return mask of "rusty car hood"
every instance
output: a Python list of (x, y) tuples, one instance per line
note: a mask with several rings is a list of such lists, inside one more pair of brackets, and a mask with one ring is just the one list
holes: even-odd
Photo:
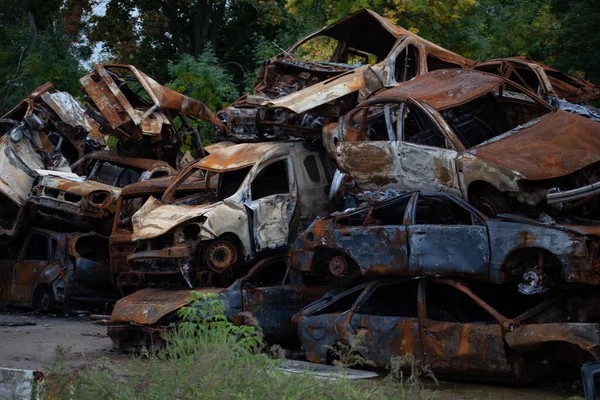
[(496, 138), (467, 150), (471, 154), (494, 162), (516, 171), (529, 180), (540, 180), (556, 178), (568, 175), (600, 160), (600, 124), (589, 119), (562, 110), (558, 110), (524, 126), (517, 127), (506, 136)]
[(132, 216), (133, 232), (133, 240), (143, 240), (157, 237), (164, 234), (181, 223), (200, 217), (208, 213), (224, 202), (220, 202), (199, 206), (180, 205), (172, 204), (163, 204), (154, 197), (150, 197), (146, 203)]
[(95, 191), (109, 191), (114, 198), (118, 198), (121, 192), (121, 189), (116, 187), (93, 181), (87, 180), (82, 182), (49, 175), (43, 177), (39, 186), (57, 189), (82, 196), (86, 196)]

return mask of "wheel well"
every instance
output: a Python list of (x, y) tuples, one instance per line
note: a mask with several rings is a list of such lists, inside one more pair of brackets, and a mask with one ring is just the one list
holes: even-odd
[(358, 265), (352, 257), (341, 251), (336, 249), (328, 248), (318, 248), (315, 252), (312, 262), (312, 270), (314, 274), (319, 274), (332, 275), (329, 269), (328, 262), (334, 257), (339, 256), (343, 256), (347, 260), (348, 264), (348, 275), (352, 275), (354, 273), (360, 274), (360, 269)]
[(54, 294), (53, 286), (47, 283), (40, 283), (42, 284), (38, 284), (34, 290), (32, 297), (32, 301), (31, 302), (34, 307), (38, 299), (43, 290), (49, 290)]
[(522, 273), (528, 269), (535, 268), (540, 263), (540, 256), (543, 256), (543, 269), (547, 275), (555, 278), (560, 277), (562, 270), (562, 264), (556, 256), (546, 249), (535, 247), (515, 249), (505, 260), (501, 269), (503, 281), (510, 281), (518, 278)]
[(245, 254), (243, 245), (241, 241), (237, 235), (233, 233), (229, 232), (228, 232), (221, 235), (214, 239), (215, 241), (218, 240), (222, 240), (227, 241), (233, 244), (235, 247), (238, 253), (239, 257), (238, 262), (245, 259)]

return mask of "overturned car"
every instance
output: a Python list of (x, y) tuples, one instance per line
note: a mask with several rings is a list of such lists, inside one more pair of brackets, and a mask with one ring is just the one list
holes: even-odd
[(406, 191), (443, 191), (461, 196), (490, 216), (517, 210), (537, 215), (541, 211), (591, 217), (597, 214), (600, 149), (600, 124), (584, 117), (553, 108), (534, 94), (499, 76), (471, 70), (454, 70), (435, 71), (376, 94), (340, 119), (340, 123), (323, 129), (323, 141), (330, 154), (335, 156), (339, 169), (349, 175), (361, 189), (380, 190), (390, 188)]
[(119, 140), (117, 147), (119, 154), (126, 157), (147, 157), (166, 161), (175, 167), (182, 138), (190, 134), (197, 147), (201, 148), (200, 136), (192, 122), (201, 120), (220, 127), (222, 123), (203, 103), (163, 86), (132, 65), (96, 64), (92, 73), (81, 78), (80, 82), (89, 104), (92, 116), (103, 126), (105, 130)]

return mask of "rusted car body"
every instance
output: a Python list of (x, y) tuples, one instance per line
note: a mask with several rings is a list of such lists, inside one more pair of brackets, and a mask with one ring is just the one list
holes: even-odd
[(139, 158), (128, 158), (120, 156), (116, 153), (111, 151), (101, 150), (89, 154), (83, 157), (71, 165), (71, 170), (78, 175), (83, 176), (90, 180), (121, 188), (138, 182), (144, 180), (176, 175), (177, 171), (167, 163), (159, 160)]
[(218, 113), (225, 126), (219, 133), (233, 141), (252, 141), (301, 138), (320, 136), (322, 126), (333, 121), (375, 91), (385, 87), (390, 87), (432, 70), (443, 68), (465, 68), (475, 65), (472, 61), (421, 38), (372, 11), (364, 9), (356, 12), (304, 38), (285, 51), (266, 61), (258, 72), (253, 95), (246, 95)]
[[(554, 307), (556, 303), (552, 298), (544, 299), (496, 297), (496, 293), (484, 287), (478, 291), (460, 282), (449, 280), (405, 280), (371, 281), (343, 292), (325, 296), (296, 314), (294, 320), (308, 361), (320, 363), (332, 362), (331, 348), (355, 342), (359, 338), (364, 341), (354, 348), (366, 359), (378, 367), (387, 367), (393, 357), (401, 357), (410, 354), (416, 359), (417, 365), (429, 365), (436, 377), (503, 382), (527, 382), (552, 371), (563, 361), (580, 367), (582, 361), (597, 360), (600, 356), (600, 326), (596, 323), (563, 321)], [(499, 306), (493, 307), (491, 301)]]
[[(262, 260), (250, 270), (246, 276), (238, 279), (228, 288), (200, 288), (194, 290), (200, 293), (218, 293), (218, 300), (224, 302), (226, 317), (236, 324), (248, 323), (259, 326), (266, 339), (271, 343), (279, 343), (284, 344), (297, 343), (297, 336), (291, 319), (293, 315), (303, 307), (325, 294), (332, 287), (325, 285), (308, 285), (291, 281), (291, 275), (286, 265), (285, 256), (274, 256)], [(147, 348), (156, 348), (163, 344), (163, 334), (177, 322), (177, 310), (188, 304), (191, 290), (171, 290), (146, 288), (136, 292), (119, 300), (113, 310), (107, 331), (113, 342), (113, 347), (120, 348), (125, 344), (132, 342), (143, 345)]]
[(383, 275), (459, 277), (500, 284), (523, 281), (519, 289), (527, 294), (548, 289), (543, 286), (555, 280), (574, 283), (600, 284), (600, 228), (596, 223), (590, 226), (549, 224), (520, 216), (504, 215), (490, 219), (460, 198), (443, 193), (410, 193), (372, 205), (365, 206), (315, 221), (296, 241), (290, 252), (290, 266), (296, 270), (318, 274), (379, 276)]
[(97, 151), (86, 156), (71, 165), (72, 170), (85, 176), (86, 180), (76, 176), (55, 176), (50, 173), (37, 179), (34, 183), (30, 202), (38, 206), (37, 213), (45, 218), (68, 222), (80, 228), (95, 230), (108, 234), (113, 221), (113, 217), (122, 187), (138, 182), (159, 177), (176, 175), (177, 171), (164, 161), (139, 158), (126, 158), (110, 151)]
[[(151, 157), (166, 161), (174, 165), (183, 135), (192, 135), (200, 147), (198, 132), (189, 120), (202, 120), (221, 127), (219, 119), (203, 103), (163, 86), (132, 65), (96, 64), (92, 73), (81, 78), (80, 82), (96, 112), (92, 115), (113, 135), (120, 140), (117, 149), (121, 155), (130, 157), (134, 156)], [(176, 118), (181, 119), (181, 127), (178, 131), (174, 122)]]
[(30, 228), (22, 245), (17, 245), (3, 248), (4, 254), (0, 262), (0, 302), (9, 305), (39, 309), (46, 311), (56, 306), (62, 306), (71, 301), (103, 302), (115, 300), (112, 284), (112, 277), (108, 257), (108, 243), (106, 237), (94, 234), (65, 234), (38, 228)]
[[(161, 197), (173, 182), (174, 177), (165, 177), (156, 179), (148, 180), (126, 186), (121, 192), (116, 208), (114, 220), (110, 237), (110, 253), (111, 267), (115, 276), (116, 284), (123, 294), (132, 290), (137, 290), (145, 284), (145, 274), (137, 272), (132, 272), (127, 259), (135, 250), (138, 244), (133, 238), (133, 230), (132, 217), (150, 197)], [(207, 188), (204, 179), (189, 179), (177, 189), (176, 196), (186, 196), (216, 189), (218, 181), (215, 176)]]
[(473, 69), (503, 76), (527, 88), (541, 97), (554, 107), (584, 116), (600, 122), (600, 110), (584, 104), (600, 97), (600, 88), (588, 81), (563, 73), (552, 68), (524, 57), (511, 57), (513, 58), (496, 59), (478, 63)]
[(26, 203), (39, 170), (51, 170), (70, 173), (69, 160), (74, 161), (84, 154), (88, 142), (92, 141), (97, 145), (99, 140), (103, 139), (93, 121), (83, 115), (76, 115), (83, 107), (67, 93), (52, 92), (53, 84), (47, 83), (38, 88), (0, 119), (0, 153), (3, 155), (0, 160), (0, 241), (6, 243), (12, 240), (26, 228), (30, 210)]
[[(317, 216), (327, 214), (327, 191), (333, 170), (321, 147), (305, 143), (238, 144), (215, 150), (211, 154), (182, 170), (172, 185), (164, 194), (161, 201), (151, 197), (133, 217), (133, 239), (139, 242), (138, 248), (128, 259), (134, 269), (148, 275), (182, 274), (190, 288), (203, 276), (237, 274), (234, 267), (242, 267), (271, 252), (285, 250), (289, 242)], [(196, 174), (201, 174), (208, 183), (216, 173), (219, 177), (217, 190), (201, 192), (179, 198), (175, 194), (181, 184)]]
[(437, 70), (377, 94), (340, 119), (340, 124), (324, 128), (323, 141), (329, 152), (335, 156), (339, 169), (349, 175), (360, 188), (378, 190), (392, 188), (404, 191), (443, 191), (461, 196), (490, 216), (517, 210), (534, 213), (542, 211), (592, 216), (596, 213), (597, 193), (600, 177), (600, 124), (581, 116), (553, 108), (531, 92), (501, 77), (476, 70)]

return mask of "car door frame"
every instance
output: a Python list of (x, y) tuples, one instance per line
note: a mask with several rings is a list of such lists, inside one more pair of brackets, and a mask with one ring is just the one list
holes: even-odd
[[(246, 181), (242, 184), (246, 193), (243, 203), (249, 217), (248, 223), (252, 240), (253, 253), (280, 248), (287, 245), (290, 233), (290, 226), (297, 207), (297, 184), (294, 172), (294, 164), (290, 154), (284, 154), (270, 159), (257, 166), (250, 171)], [(285, 194), (280, 194), (268, 195), (255, 200), (252, 199), (252, 186), (255, 180), (262, 171), (269, 166), (284, 159), (287, 163), (288, 183), (289, 192)], [(262, 222), (258, 221), (257, 212), (259, 206), (266, 205), (270, 202), (273, 209), (269, 215), (273, 216), (273, 211), (278, 207), (282, 207), (286, 200), (286, 221), (279, 221), (273, 218), (269, 221), (273, 224), (280, 227), (283, 233), (285, 231), (285, 237), (278, 237), (267, 242), (261, 239), (259, 227), (266, 224), (267, 220)]]
[[(464, 193), (457, 165), (458, 156), (465, 150), (437, 113), (425, 105), (408, 98), (385, 97), (373, 102), (364, 102), (342, 118), (340, 133), (341, 139), (337, 144), (336, 160), (341, 169), (348, 173), (361, 186), (372, 184), (373, 174), (381, 171), (378, 177), (384, 181), (384, 186), (395, 186), (407, 191), (435, 191), (439, 190), (455, 194)], [(446, 148), (417, 144), (405, 141), (403, 137), (406, 112), (402, 111), (401, 122), (394, 130), (390, 116), (386, 115), (391, 111), (384, 109), (387, 104), (400, 104), (400, 110), (412, 107), (418, 108), (438, 130), (445, 140)], [(388, 136), (388, 140), (366, 140), (367, 110), (376, 106), (383, 106)], [(352, 158), (358, 152), (367, 152), (377, 159), (360, 168), (353, 168), (350, 163), (344, 161), (345, 157)]]
[[(389, 346), (388, 342), (383, 340), (390, 339), (388, 335), (382, 334), (382, 341), (375, 341), (372, 333), (374, 328), (360, 325), (354, 326), (355, 317), (361, 318), (360, 324), (366, 323), (365, 316), (369, 320), (381, 318), (388, 318), (396, 320), (393, 324), (392, 330), (400, 324), (402, 325), (402, 334), (414, 334), (411, 340), (403, 337), (400, 343), (402, 350), (405, 347), (412, 350), (399, 355), (390, 355), (390, 359), (397, 356), (404, 357), (409, 353), (419, 362), (424, 360), (424, 348), (422, 344), (422, 330), (420, 325), (419, 310), (419, 298), (420, 282), (416, 282), (411, 279), (394, 279), (396, 280), (380, 281), (370, 287), (362, 293), (352, 306), (346, 320), (350, 330), (345, 330), (355, 336), (359, 335), (362, 328), (371, 337), (367, 341), (367, 345), (363, 345), (364, 349), (357, 349), (368, 360), (369, 352), (376, 351), (375, 347), (379, 348), (377, 344)], [(385, 316), (378, 316), (358, 313), (360, 309), (369, 298), (374, 295), (377, 289), (386, 285), (403, 284), (409, 284), (412, 283), (417, 283), (417, 292), (414, 300), (417, 313), (415, 317)], [(345, 343), (349, 343), (351, 338), (347, 334), (348, 338), (343, 338)]]
[[(34, 300), (34, 295), (35, 291), (38, 286), (44, 272), (51, 264), (53, 256), (51, 253), (50, 239), (53, 237), (39, 231), (30, 231), (24, 242), (24, 245), (13, 268), (12, 275), (13, 290), (21, 292), (24, 300), (17, 300), (12, 303), (32, 307)], [(46, 241), (46, 260), (26, 260), (26, 254), (33, 235), (39, 235), (45, 237)], [(22, 271), (27, 279), (26, 285), (16, 285), (19, 269), (27, 269), (27, 271)], [(12, 298), (17, 294), (11, 293)]]
[[(482, 349), (476, 349), (472, 351), (469, 341), (473, 332), (486, 334), (495, 336), (494, 343), (488, 339), (478, 341), (482, 344), (496, 344), (496, 350), (488, 353), (496, 354), (500, 352), (504, 352), (504, 362), (499, 369), (491, 369), (482, 373), (482, 366), (489, 365), (498, 365), (497, 360), (487, 360), (483, 362), (475, 363), (470, 377), (501, 381), (512, 377), (511, 364), (504, 335), (507, 330), (510, 320), (503, 316), (475, 294), (467, 287), (458, 281), (437, 279), (422, 279), (419, 284), (418, 298), (419, 302), (418, 309), (421, 332), (421, 339), (424, 351), (424, 362), (430, 366), (435, 374), (460, 378), (469, 377), (469, 357), (477, 359), (482, 355)], [(427, 286), (430, 282), (440, 285), (446, 285), (463, 293), (485, 312), (492, 316), (496, 323), (486, 324), (449, 322), (430, 320), (427, 315)], [(447, 350), (441, 358), (432, 355), (434, 347), (454, 350), (453, 344), (442, 346), (448, 344), (447, 338), (438, 339), (442, 345), (438, 346), (431, 346), (431, 342), (449, 325), (461, 325), (460, 343), (456, 351), (456, 356), (454, 360), (447, 361), (450, 356)], [(439, 365), (438, 361), (442, 363), (446, 362), (449, 366)], [(463, 370), (452, 369), (453, 365)], [(487, 329), (481, 327), (492, 327)]]
[[(416, 193), (407, 214), (407, 239), (409, 256), (408, 267), (409, 275), (413, 276), (426, 275), (433, 275), (437, 276), (441, 273), (437, 264), (424, 269), (422, 264), (414, 261), (418, 254), (419, 243), (424, 242), (429, 231), (433, 237), (432, 242), (437, 243), (436, 247), (442, 250), (447, 249), (446, 259), (455, 259), (455, 251), (450, 258), (451, 246), (461, 244), (457, 241), (456, 232), (467, 229), (472, 231), (476, 229), (480, 232), (470, 239), (481, 238), (480, 247), (483, 257), (478, 268), (462, 268), (459, 264), (455, 270), (449, 269), (453, 275), (460, 274), (467, 277), (483, 280), (489, 280), (490, 267), (492, 258), (489, 233), (486, 221), (476, 209), (460, 199), (445, 193)], [(471, 214), (472, 225), (460, 225), (416, 224), (416, 212), (421, 197), (443, 198), (455, 204)], [(444, 239), (445, 247), (440, 247), (440, 237)], [(478, 249), (472, 242), (467, 245), (472, 249)], [(447, 269), (444, 258), (440, 256), (440, 260)], [(467, 261), (469, 267), (473, 262)], [(461, 252), (460, 245), (457, 251)], [(422, 254), (429, 254), (427, 251)]]

